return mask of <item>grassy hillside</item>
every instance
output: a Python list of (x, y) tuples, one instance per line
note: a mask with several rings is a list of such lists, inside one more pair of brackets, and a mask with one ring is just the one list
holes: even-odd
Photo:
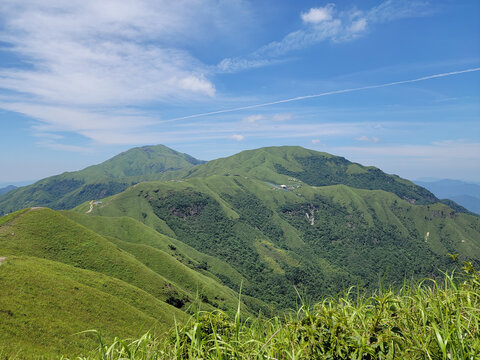
[[(381, 277), (389, 283), (401, 283), (405, 277), (434, 275), (450, 266), (446, 254), (456, 252), (464, 259), (480, 260), (480, 218), (458, 213), (443, 204), (415, 205), (391, 193), (380, 190), (364, 190), (341, 185), (315, 187), (298, 180), (288, 189), (282, 189), (269, 182), (257, 180), (246, 176), (231, 175), (186, 179), (177, 181), (142, 183), (106, 201), (94, 209), (95, 214), (106, 216), (130, 216), (196, 250), (227, 263), (246, 279), (244, 293), (281, 308), (295, 305), (296, 294), (293, 285), (317, 299), (326, 294), (336, 293), (351, 285), (359, 285), (373, 290)], [(233, 288), (238, 287), (238, 280), (216, 268), (208, 269), (225, 284)]]
[(121, 192), (131, 185), (144, 180), (150, 180), (158, 178), (159, 174), (170, 171), (187, 169), (202, 162), (186, 154), (181, 153), (162, 145), (156, 145), (130, 149), (100, 164), (91, 166), (77, 172), (68, 172), (41, 180), (29, 186), (21, 187), (0, 196), (0, 215), (31, 206), (47, 206), (54, 209), (70, 209), (83, 202), (98, 199)]
[[(179, 321), (186, 317), (185, 313), (196, 307), (207, 310), (220, 309), (232, 314), (238, 306), (238, 293), (222, 284), (208, 269), (207, 261), (200, 262), (183, 253), (169, 238), (130, 218), (121, 219), (82, 215), (69, 212), (60, 213), (46, 208), (33, 208), (18, 211), (7, 216), (0, 217), (0, 325), (0, 355), (13, 354), (22, 349), (21, 358), (41, 354), (70, 354), (90, 348), (93, 343), (90, 336), (70, 336), (77, 332), (95, 327), (111, 339), (112, 334), (139, 335), (135, 331), (153, 328), (160, 332), (173, 323), (174, 316)], [(247, 314), (265, 307), (260, 301), (246, 297), (242, 308)], [(71, 219), (81, 221), (102, 233), (97, 233)]]
[[(242, 281), (246, 281), (240, 274), (226, 264), (197, 252), (185, 244), (181, 245), (178, 240), (168, 237), (157, 232), (140, 222), (128, 217), (109, 217), (79, 214), (71, 211), (63, 211), (62, 214), (91, 229), (97, 233), (106, 236), (121, 249), (135, 256), (136, 259), (157, 273), (180, 286), (191, 294), (198, 294), (205, 303), (230, 312), (238, 306), (238, 296), (237, 292), (221, 284), (221, 280), (213, 272), (228, 274), (234, 278), (238, 278), (238, 290)], [(264, 307), (260, 302), (245, 298), (245, 302), (248, 306), (249, 311), (255, 312)]]
[(39, 257), (90, 270), (117, 278), (140, 288), (164, 301), (173, 295), (188, 298), (187, 294), (177, 286), (136, 260), (134, 256), (125, 252), (103, 237), (74, 222), (50, 209), (40, 208), (28, 211), (0, 227), (0, 252), (5, 256), (22, 255)]
[(49, 356), (72, 355), (93, 350), (96, 340), (94, 336), (75, 334), (92, 328), (98, 330), (111, 341), (114, 335), (127, 337), (136, 336), (150, 328), (154, 334), (160, 334), (174, 323), (174, 318), (181, 320), (185, 318), (185, 313), (161, 301), (148, 293), (122, 281), (105, 275), (37, 257), (15, 256), (7, 256), (0, 266), (0, 352), (2, 356), (15, 355), (19, 358), (30, 358), (41, 355)]

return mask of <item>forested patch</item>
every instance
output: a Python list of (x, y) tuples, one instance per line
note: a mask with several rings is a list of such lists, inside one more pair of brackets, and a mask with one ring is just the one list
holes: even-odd
[(356, 165), (342, 157), (333, 157), (329, 158), (318, 156), (312, 156), (308, 157), (297, 157), (294, 159), (302, 165), (303, 170), (299, 172), (291, 171), (279, 164), (275, 164), (275, 168), (278, 173), (283, 174), (297, 178), (310, 185), (315, 186), (324, 186), (342, 184), (352, 187), (373, 190), (382, 190), (391, 192), (408, 201), (419, 204), (428, 204), (438, 201), (434, 195), (424, 188), (413, 184), (406, 184), (405, 181), (394, 175), (389, 175), (376, 168), (369, 168), (358, 166), (363, 171), (353, 172), (349, 172), (349, 166)]

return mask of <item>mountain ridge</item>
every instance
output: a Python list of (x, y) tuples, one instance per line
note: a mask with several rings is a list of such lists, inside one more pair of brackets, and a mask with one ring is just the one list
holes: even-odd
[(473, 212), (477, 215), (480, 215), (480, 185), (475, 183), (471, 183), (459, 180), (445, 179), (430, 181), (415, 181), (415, 183), (428, 189), (434, 193), (438, 197), (442, 199), (449, 199), (464, 207), (468, 210)]
[(381, 189), (395, 193), (409, 202), (425, 204), (439, 201), (432, 193), (397, 175), (390, 175), (373, 166), (365, 166), (349, 161), (342, 157), (323, 152), (319, 152), (297, 146), (282, 146), (280, 147), (267, 147), (251, 150), (246, 150), (231, 156), (210, 161), (200, 166), (196, 166), (186, 172), (181, 178), (203, 177), (211, 175), (240, 175), (249, 176), (259, 179), (283, 184), (294, 178), (302, 181), (312, 186), (324, 186), (342, 184), (358, 188), (369, 189)]
[(12, 185), (8, 185), (8, 186), (0, 188), (0, 195), (2, 195), (12, 190), (17, 189), (17, 186)]

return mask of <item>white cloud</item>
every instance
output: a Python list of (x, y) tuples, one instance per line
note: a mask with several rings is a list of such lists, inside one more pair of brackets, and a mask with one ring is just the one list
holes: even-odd
[(428, 0), (387, 0), (368, 11), (367, 16), (371, 21), (378, 23), (387, 22), (403, 18), (418, 17), (429, 15), (433, 13), (434, 11)]
[(232, 58), (224, 58), (216, 67), (218, 72), (230, 73), (239, 71), (245, 69), (251, 69), (280, 63), (283, 61), (276, 59), (254, 59)]
[(361, 136), (355, 139), (358, 141), (365, 142), (377, 143), (381, 140), (379, 138), (374, 136), (370, 137), (363, 135), (365, 136)]
[(423, 145), (401, 145), (365, 147), (346, 147), (336, 148), (344, 151), (348, 151), (359, 154), (370, 155), (374, 154), (377, 155), (422, 158), (438, 158), (438, 160), (441, 164), (441, 158), (450, 159), (460, 158), (465, 159), (476, 159), (480, 160), (480, 143), (476, 143), (454, 140), (447, 141), (433, 142), (431, 144)]
[(264, 116), (262, 115), (251, 115), (244, 118), (243, 117), (243, 121), (247, 123), (253, 124), (259, 121), (260, 120), (264, 119)]
[(293, 117), (293, 115), (289, 113), (282, 113), (278, 114), (274, 114), (272, 117), (272, 120), (277, 122), (288, 121), (292, 119)]
[(75, 107), (47, 105), (41, 105), (25, 103), (0, 103), (0, 107), (11, 111), (20, 112), (39, 121), (34, 127), (37, 130), (43, 132), (70, 131), (80, 133), (91, 130), (94, 131), (106, 129), (111, 131), (120, 130), (129, 130), (144, 127), (156, 123), (151, 118), (126, 110), (112, 110), (106, 113), (100, 110), (96, 111)]
[(319, 8), (312, 8), (306, 13), (302, 13), (301, 16), (302, 20), (306, 23), (310, 23), (317, 24), (321, 22), (331, 20), (334, 6), (334, 4), (328, 4), (327, 6)]
[(110, 129), (111, 133), (127, 128), (139, 128), (153, 124), (157, 120), (150, 115), (130, 112), (125, 108), (135, 108), (146, 104), (171, 103), (208, 99), (215, 96), (215, 86), (211, 79), (211, 69), (184, 50), (186, 44), (196, 44), (206, 39), (205, 33), (223, 33), (218, 30), (231, 27), (239, 13), (240, 2), (218, 4), (217, 0), (197, 0), (192, 2), (159, 0), (103, 0), (51, 0), (47, 1), (27, 0), (2, 0), (0, 4), (0, 42), (8, 45), (2, 48), (21, 60), (16, 68), (0, 68), (0, 88), (8, 97), (3, 97), (0, 107), (29, 116), (38, 121), (36, 128), (43, 128), (47, 131), (76, 131), (85, 136), (92, 130)]
[(179, 81), (179, 84), (182, 89), (189, 90), (193, 92), (203, 93), (210, 96), (215, 96), (215, 89), (212, 83), (205, 79), (203, 75), (201, 77), (190, 75)]
[[(292, 122), (275, 122), (266, 119), (254, 125), (248, 125), (243, 121), (200, 123), (195, 123), (195, 129), (190, 132), (187, 130), (182, 130), (185, 135), (192, 138), (206, 135), (214, 137), (224, 138), (226, 134), (241, 134), (246, 137), (251, 138), (271, 139), (324, 137), (325, 136), (346, 136), (350, 137), (370, 125), (366, 123), (344, 123), (334, 122), (328, 123)], [(172, 132), (168, 132), (164, 135), (173, 137), (176, 135)]]
[[(205, 78), (206, 68), (187, 53), (164, 43), (179, 35), (187, 36), (188, 31), (184, 22), (195, 21), (186, 6), (170, 5), (165, 2), (141, 1), (104, 1), (100, 2), (92, 0), (63, 2), (59, 1), (40, 2), (28, 0), (24, 2), (4, 1), (1, 8), (6, 30), (1, 33), (1, 40), (11, 44), (11, 51), (34, 65), (32, 69), (0, 70), (1, 86), (6, 89), (34, 96), (37, 100), (58, 103), (93, 105), (111, 105), (158, 100), (163, 101), (192, 94), (214, 96), (214, 85)], [(161, 45), (154, 45), (156, 41), (161, 41)]]
[(318, 139), (315, 139), (311, 140), (311, 143), (315, 145), (316, 145), (320, 144), (320, 140)]
[(243, 122), (247, 124), (257, 125), (262, 121), (263, 123), (272, 122), (283, 122), (288, 121), (292, 119), (293, 115), (289, 113), (276, 113), (274, 114), (264, 115), (258, 114), (250, 115), (243, 118), (242, 121)]
[(231, 136), (231, 138), (237, 141), (241, 141), (245, 139), (245, 136), (243, 135), (237, 134), (235, 134)]
[(73, 145), (56, 143), (52, 141), (39, 141), (41, 142), (37, 142), (37, 145), (48, 148), (54, 150), (72, 152), (91, 152), (93, 148), (80, 146)]
[(367, 21), (364, 17), (352, 22), (352, 23), (349, 29), (349, 31), (353, 34), (359, 33), (365, 31), (367, 27)]
[(235, 72), (247, 69), (270, 65), (277, 63), (280, 57), (290, 52), (306, 48), (325, 41), (339, 42), (350, 41), (366, 33), (370, 25), (378, 24), (403, 18), (423, 16), (431, 14), (432, 10), (427, 1), (386, 0), (379, 5), (366, 10), (360, 10), (354, 7), (346, 10), (337, 10), (333, 4), (329, 4), (324, 7), (312, 8), (307, 12), (299, 14), (303, 21), (303, 27), (288, 34), (282, 39), (278, 41), (273, 41), (250, 54), (242, 57), (223, 59), (217, 66), (218, 72)]

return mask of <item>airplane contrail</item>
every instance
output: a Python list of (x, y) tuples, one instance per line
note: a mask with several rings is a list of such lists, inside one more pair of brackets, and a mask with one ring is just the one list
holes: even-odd
[(353, 92), (366, 90), (393, 86), (402, 84), (413, 83), (438, 78), (456, 75), (466, 73), (480, 71), (480, 67), (473, 68), (450, 72), (431, 75), (413, 79), (404, 80), (381, 84), (332, 91), (316, 94), (308, 95), (285, 99), (264, 103), (245, 106), (208, 112), (189, 115), (170, 119), (160, 122), (171, 122), (200, 117), (218, 114), (235, 112), (238, 111), (263, 107), (279, 104), (326, 96)]

